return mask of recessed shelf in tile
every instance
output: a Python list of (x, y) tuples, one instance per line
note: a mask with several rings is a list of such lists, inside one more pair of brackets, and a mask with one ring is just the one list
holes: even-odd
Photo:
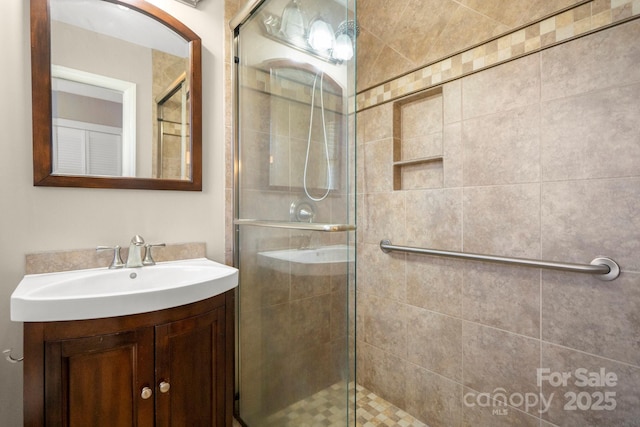
[[(421, 188), (438, 188), (443, 186), (443, 107), (442, 88), (438, 87), (394, 102), (393, 143), (393, 186), (394, 190)], [(403, 183), (409, 178), (411, 183)]]

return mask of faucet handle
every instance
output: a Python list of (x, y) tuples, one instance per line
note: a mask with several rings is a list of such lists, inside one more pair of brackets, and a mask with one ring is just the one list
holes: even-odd
[(114, 269), (123, 268), (124, 264), (121, 258), (120, 249), (122, 248), (118, 245), (112, 247), (110, 246), (98, 246), (95, 251), (112, 250), (114, 251), (114, 256), (112, 261), (108, 268), (110, 269)]
[(144, 239), (143, 237), (139, 235), (134, 235), (136, 236), (133, 236), (130, 243), (131, 243), (131, 245), (139, 246), (143, 246), (145, 243)]
[(159, 244), (145, 244), (145, 256), (143, 261), (143, 265), (147, 266), (151, 265), (155, 265), (155, 262), (152, 256), (152, 248), (155, 247), (165, 247), (166, 245), (165, 243), (161, 243)]

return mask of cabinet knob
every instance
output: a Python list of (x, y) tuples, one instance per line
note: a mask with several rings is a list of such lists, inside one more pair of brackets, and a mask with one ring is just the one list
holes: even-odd
[(141, 392), (141, 398), (147, 400), (145, 399), (149, 399), (152, 395), (152, 389), (148, 387), (144, 387)]
[(170, 383), (165, 381), (162, 381), (159, 385), (160, 392), (163, 393), (167, 393), (170, 389)]

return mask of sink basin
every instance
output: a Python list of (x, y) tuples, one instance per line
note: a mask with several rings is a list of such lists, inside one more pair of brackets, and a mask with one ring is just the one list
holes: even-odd
[(336, 267), (343, 267), (350, 261), (355, 260), (355, 249), (353, 246), (341, 245), (333, 245), (309, 249), (291, 249), (260, 252), (258, 254), (259, 265), (268, 268), (274, 269), (281, 272), (302, 275), (312, 276), (336, 274), (343, 274), (343, 272), (336, 271)]
[(207, 259), (195, 259), (165, 262), (139, 268), (109, 269), (103, 268), (54, 273), (26, 275), (11, 296), (11, 320), (30, 322), (78, 320), (128, 315), (170, 308), (203, 300), (225, 292), (237, 286), (238, 280), (238, 270)]

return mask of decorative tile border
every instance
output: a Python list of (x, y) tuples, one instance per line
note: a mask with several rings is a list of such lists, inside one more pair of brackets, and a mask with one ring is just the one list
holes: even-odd
[(537, 52), (548, 47), (571, 40), (587, 33), (602, 29), (640, 16), (640, 0), (594, 0), (594, 1), (580, 5), (507, 34), (483, 44), (454, 55), (441, 61), (434, 63), (358, 94), (356, 101), (357, 112), (443, 83), (531, 53)]

